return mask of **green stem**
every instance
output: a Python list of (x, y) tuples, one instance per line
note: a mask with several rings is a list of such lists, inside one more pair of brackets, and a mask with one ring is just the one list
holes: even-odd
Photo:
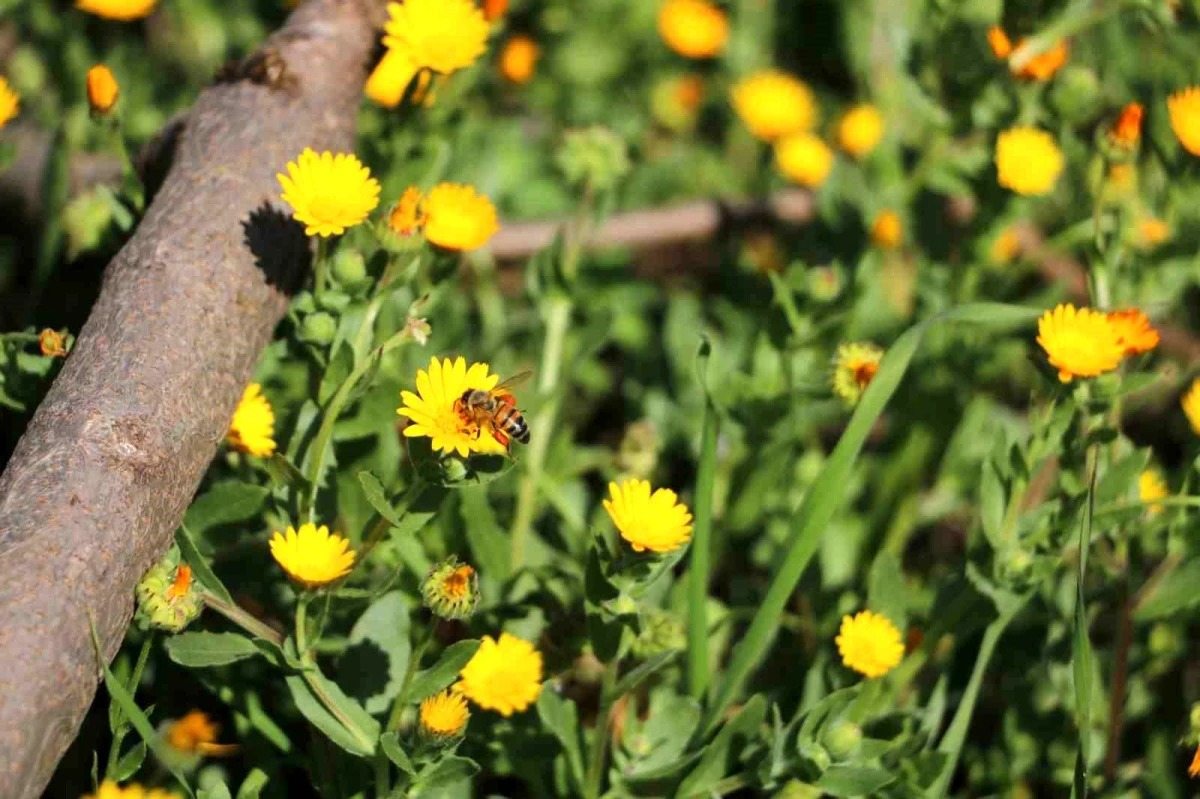
[(432, 639), (437, 620), (431, 618), (419, 641), (411, 653), (400, 689), (393, 703), (386, 728), (387, 731), (394, 731), (399, 728), (407, 701), (407, 694), (420, 662)]
[(809, 332), (809, 328), (794, 301), (791, 290), (781, 276), (774, 272), (768, 272), (768, 276), (772, 286), (775, 303), (781, 308), (794, 336), (799, 337), (804, 336)]
[(584, 790), (584, 799), (599, 799), (610, 734), (612, 706), (615, 698), (612, 694), (620, 658), (619, 654), (606, 666), (602, 677), (599, 710), (596, 719), (596, 736), (593, 742), (590, 762), (588, 768)]
[(539, 376), (538, 391), (544, 403), (530, 421), (530, 428), (533, 434), (526, 458), (526, 468), (519, 483), (513, 524), (511, 530), (511, 568), (513, 572), (519, 569), (524, 555), (526, 541), (534, 519), (538, 485), (541, 479), (559, 402), (558, 391), (566, 337), (572, 309), (572, 302), (566, 296), (556, 296), (548, 299), (546, 330)]
[(688, 629), (688, 682), (690, 695), (698, 700), (703, 698), (708, 688), (708, 628), (707, 609), (708, 585), (712, 547), (713, 492), (716, 467), (716, 449), (720, 419), (710, 399), (706, 404), (701, 441), (699, 465), (694, 503), (695, 520), (690, 553)]
[(217, 612), (253, 636), (267, 641), (277, 646), (282, 646), (284, 642), (283, 636), (277, 631), (262, 622), (236, 604), (228, 603), (208, 591), (203, 591), (202, 596), (205, 605)]
[(298, 598), (295, 617), (295, 638), (298, 655), (302, 661), (307, 660), (308, 656), (307, 629), (307, 607), (311, 596), (305, 590)]
[(316, 674), (311, 669), (303, 672), (303, 678), (315, 696), (330, 714), (340, 722), (358, 741), (366, 750), (374, 747), (374, 742), (368, 734), (360, 728), (356, 722), (342, 711), (339, 705), (326, 691)]
[[(384, 537), (392, 525), (391, 521), (380, 514), (376, 513), (360, 545), (350, 574), (347, 579), (364, 563), (371, 552)], [(398, 514), (399, 519), (403, 520), (413, 505), (421, 496), (428, 485), (419, 476), (414, 474), (413, 481), (407, 486), (403, 499), (403, 505)], [(378, 595), (382, 592), (374, 592)]]
[(376, 797), (383, 799), (389, 795), (391, 790), (390, 781), (390, 762), (388, 758), (381, 747), (376, 752), (374, 756), (375, 779), (376, 785)]
[[(129, 694), (134, 697), (155, 639), (154, 632), (149, 631), (143, 642), (133, 671), (128, 684)], [(104, 774), (106, 778), (110, 777), (116, 768), (120, 754), (120, 748), (124, 735), (114, 735), (110, 750)], [(120, 728), (125, 714), (118, 708), (117, 717), (117, 727)]]
[(145, 191), (142, 183), (129, 152), (129, 148), (120, 125), (119, 117), (113, 116), (111, 123), (111, 134), (115, 142), (114, 147), (121, 163), (123, 188), (127, 192), (136, 212), (140, 214), (145, 206)]
[(314, 298), (319, 300), (324, 292), (328, 281), (329, 263), (329, 249), (326, 237), (317, 236), (314, 257)]

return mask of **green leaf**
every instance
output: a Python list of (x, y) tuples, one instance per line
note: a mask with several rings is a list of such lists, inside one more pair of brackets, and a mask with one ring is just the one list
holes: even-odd
[(1200, 583), (1200, 557), (1187, 562), (1167, 572), (1148, 592), (1135, 608), (1133, 615), (1135, 620), (1143, 622), (1165, 617), (1200, 604), (1200, 591), (1195, 590)]
[(355, 354), (349, 342), (342, 340), (337, 346), (322, 377), (318, 392), (317, 402), (323, 409), (330, 399), (354, 369)]
[(905, 629), (907, 622), (907, 592), (902, 565), (897, 554), (891, 550), (881, 550), (873, 562), (868, 574), (868, 607), (886, 617), (900, 629)]
[(369, 713), (376, 714), (385, 711), (399, 691), (409, 662), (411, 650), (409, 635), (410, 603), (401, 592), (393, 591), (384, 595), (370, 605), (354, 625), (348, 639), (349, 645), (338, 662), (338, 670), (349, 693), (356, 701), (361, 702)]
[(706, 715), (705, 732), (714, 729), (768, 649), (780, 624), (781, 617), (834, 515), (841, 505), (846, 487), (851, 484), (852, 469), (872, 429), (901, 382), (925, 333), (931, 328), (954, 322), (977, 323), (994, 330), (1029, 325), (1039, 316), (1035, 309), (992, 303), (976, 303), (958, 307), (922, 322), (901, 335), (888, 351), (875, 376), (860, 400), (842, 436), (818, 477), (805, 493), (791, 525), (792, 532), (767, 592), (743, 638), (734, 650), (726, 675)]
[(458, 642), (446, 648), (433, 666), (416, 674), (413, 679), (404, 698), (405, 702), (418, 702), (452, 684), (457, 678), (460, 671), (471, 659), (479, 647), (481, 641), (472, 639)]
[(380, 480), (371, 471), (358, 471), (358, 479), (363, 490), (364, 496), (379, 515), (394, 526), (400, 526), (402, 522), (402, 515), (397, 513), (388, 499), (386, 491)]
[(620, 678), (613, 688), (609, 700), (614, 701), (623, 696), (632, 692), (646, 680), (675, 660), (680, 653), (676, 651), (668, 651), (654, 656), (644, 661)]
[(191, 668), (202, 668), (226, 665), (263, 654), (254, 642), (247, 637), (237, 633), (184, 632), (166, 640), (164, 645), (168, 655), (177, 664)]
[(146, 756), (147, 748), (145, 742), (140, 742), (120, 757), (111, 774), (106, 777), (117, 782), (123, 782), (129, 779), (141, 768)]
[(226, 481), (215, 485), (208, 491), (194, 500), (185, 517), (185, 524), (193, 531), (200, 533), (221, 525), (244, 521), (258, 515), (269, 493), (268, 488), (241, 482)]
[(993, 550), (999, 549), (1002, 543), (1005, 513), (1007, 505), (1007, 499), (1004, 486), (994, 464), (990, 458), (983, 462), (980, 484), (980, 516), (983, 532)]
[(403, 771), (411, 776), (415, 776), (417, 772), (410, 759), (399, 743), (399, 736), (397, 732), (391, 731), (382, 735), (380, 739), (380, 745), (384, 753), (390, 761)]
[(269, 783), (269, 777), (265, 772), (258, 768), (253, 768), (243, 781), (236, 795), (236, 799), (259, 799), (262, 789)]
[(877, 768), (835, 764), (825, 771), (815, 785), (828, 795), (839, 797), (873, 796), (879, 790), (894, 780), (895, 776), (892, 772)]
[(232, 799), (230, 791), (224, 781), (218, 781), (209, 787), (198, 792), (198, 799)]
[(1146, 468), (1150, 454), (1149, 450), (1142, 450), (1128, 455), (1107, 468), (1103, 477), (1098, 481), (1096, 489), (1096, 503), (1105, 504), (1126, 498), (1136, 486), (1141, 472)]
[(582, 791), (584, 784), (584, 774), (582, 752), (579, 737), (581, 729), (575, 704), (559, 695), (556, 691), (543, 687), (537, 702), (537, 712), (544, 726), (562, 745), (570, 775), (577, 789)]
[(297, 708), (307, 719), (333, 742), (352, 754), (365, 757), (373, 754), (379, 735), (379, 725), (376, 720), (352, 700), (345, 695), (337, 685), (319, 673), (310, 671), (301, 676), (296, 674), (285, 679)]
[(707, 795), (716, 784), (729, 773), (732, 759), (748, 737), (755, 735), (765, 719), (767, 704), (762, 694), (754, 694), (739, 713), (723, 725), (711, 743), (705, 748), (699, 762), (682, 782), (676, 795), (682, 799)]
[(279, 487), (292, 487), (302, 496), (306, 496), (312, 489), (311, 483), (294, 463), (286, 456), (279, 452), (275, 452), (266, 460), (265, 465), (269, 476), (273, 484)]
[(498, 523), (494, 510), (488, 500), (486, 487), (460, 492), (460, 510), (464, 525), (465, 534), (475, 563), (488, 564), (488, 573), (499, 583), (503, 583), (510, 575), (511, 548), (507, 536)]
[(180, 550), (183, 561), (191, 568), (196, 579), (208, 590), (219, 598), (232, 605), (234, 602), (228, 590), (213, 572), (206, 559), (201, 553), (186, 525), (182, 525), (176, 530), (175, 540)]
[(416, 781), (416, 786), (423, 791), (432, 791), (436, 789), (445, 789), (451, 786), (469, 779), (479, 772), (479, 765), (472, 760), (454, 755), (447, 755), (421, 772)]

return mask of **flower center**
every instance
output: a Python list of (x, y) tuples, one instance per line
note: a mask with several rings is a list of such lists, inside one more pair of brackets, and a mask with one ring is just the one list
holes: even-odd
[(331, 197), (327, 195), (314, 197), (310, 205), (310, 209), (313, 216), (319, 219), (326, 221), (334, 220), (342, 217), (345, 213), (345, 207), (339, 198)]
[(169, 600), (173, 600), (185, 595), (190, 588), (192, 577), (192, 570), (188, 565), (184, 564), (177, 567), (173, 583), (167, 591), (165, 596)]
[(474, 572), (470, 566), (464, 565), (458, 568), (444, 580), (443, 587), (446, 594), (451, 597), (457, 599), (461, 598), (468, 593), (470, 579)]
[(852, 366), (852, 372), (855, 382), (860, 389), (865, 389), (873, 379), (878, 370), (878, 364), (871, 362), (863, 362)]

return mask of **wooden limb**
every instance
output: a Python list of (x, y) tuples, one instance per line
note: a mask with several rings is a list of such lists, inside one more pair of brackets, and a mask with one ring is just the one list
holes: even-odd
[(236, 402), (308, 262), (307, 240), (279, 202), (275, 175), (304, 148), (347, 150), (353, 147), (354, 125), (382, 0), (307, 0), (263, 47), (272, 68), (257, 71), (250, 66), (203, 92), (189, 116), (166, 180), (134, 234), (108, 267), (101, 293), (63, 369), (20, 440), (0, 480), (0, 797), (38, 797), (75, 734), (96, 690), (98, 671), (87, 622), (94, 617), (106, 658), (114, 657), (129, 621), (135, 583), (163, 553), (225, 431)]

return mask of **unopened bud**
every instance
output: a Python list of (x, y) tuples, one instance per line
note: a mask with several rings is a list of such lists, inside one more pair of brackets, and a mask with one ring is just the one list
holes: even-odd
[(469, 565), (459, 562), (455, 556), (451, 557), (437, 565), (428, 573), (422, 585), (422, 597), (425, 605), (438, 617), (449, 620), (464, 619), (470, 616), (479, 602), (478, 576), (475, 570)]
[(86, 76), (86, 88), (89, 105), (94, 115), (101, 116), (106, 116), (112, 111), (119, 97), (119, 85), (110, 69), (102, 64), (97, 64), (89, 69)]
[(339, 249), (335, 257), (332, 268), (333, 278), (342, 286), (348, 288), (354, 288), (365, 282), (368, 276), (365, 258), (360, 250), (353, 248)]
[(333, 316), (323, 311), (319, 311), (305, 317), (300, 330), (300, 338), (304, 341), (314, 344), (321, 345), (329, 344), (335, 336), (337, 328), (337, 323)]
[(151, 568), (137, 585), (136, 592), (138, 601), (137, 620), (141, 626), (157, 628), (173, 633), (179, 632), (199, 616), (203, 608), (202, 594), (198, 583), (194, 580), (191, 569), (188, 565), (180, 563), (179, 549), (172, 547), (160, 562)]
[(822, 737), (822, 743), (834, 760), (844, 760), (852, 756), (857, 750), (861, 743), (863, 736), (862, 730), (858, 725), (846, 720), (840, 720), (830, 725), (825, 731)]
[(48, 357), (52, 357), (65, 358), (67, 354), (66, 341), (64, 335), (51, 329), (47, 328), (42, 330), (39, 336), (39, 344), (42, 355)]

